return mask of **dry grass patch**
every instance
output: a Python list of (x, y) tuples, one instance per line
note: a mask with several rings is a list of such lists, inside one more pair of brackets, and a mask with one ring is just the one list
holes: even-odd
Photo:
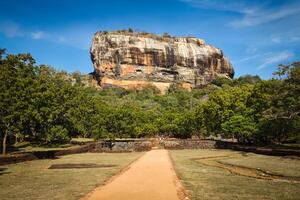
[[(25, 200), (49, 199), (60, 200), (76, 200), (82, 197), (96, 187), (102, 184), (112, 176), (120, 171), (124, 167), (142, 155), (144, 153), (85, 153), (83, 154), (76, 154), (63, 156), (58, 159), (48, 160), (37, 160), (14, 164), (1, 166), (0, 173), (0, 194), (1, 200), (16, 200), (20, 199)], [(113, 165), (115, 166), (104, 168), (94, 168), (72, 169), (48, 169), (51, 165), (58, 164), (77, 164), (79, 163), (91, 163), (99, 165)]]
[(249, 153), (244, 156), (238, 157), (230, 157), (220, 161), (223, 163), (240, 166), (258, 169), (282, 176), (291, 177), (299, 177), (300, 179), (300, 160), (296, 159), (288, 159), (284, 157), (268, 156)]
[(170, 152), (175, 165), (175, 170), (194, 200), (201, 199), (274, 199), (299, 199), (300, 193), (300, 184), (287, 181), (267, 180), (243, 176), (230, 172), (230, 171), (219, 166), (207, 165), (208, 164), (199, 162), (199, 159), (203, 158), (212, 157), (214, 161), (222, 163), (222, 162), (233, 165), (243, 166), (250, 169), (255, 169), (259, 168), (274, 173), (279, 173), (283, 175), (292, 175), (296, 177), (300, 170), (299, 160), (277, 157), (243, 153), (226, 150), (175, 150)]

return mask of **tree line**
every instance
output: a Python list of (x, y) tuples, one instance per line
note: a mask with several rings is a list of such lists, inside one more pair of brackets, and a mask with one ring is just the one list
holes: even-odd
[[(159, 90), (150, 85), (139, 91), (133, 91), (116, 88), (105, 89), (100, 91), (82, 84), (78, 73), (71, 75), (65, 72), (56, 70), (46, 65), (37, 65), (33, 57), (29, 54), (21, 54), (15, 55), (7, 54), (1, 49), (0, 56), (0, 134), (2, 153), (6, 154), (6, 147), (18, 142), (27, 141), (41, 144), (58, 143), (68, 143), (72, 137), (92, 137), (96, 139), (132, 138), (150, 137), (160, 135), (181, 138), (189, 138), (194, 135), (201, 137), (216, 135), (226, 138), (237, 138), (240, 142), (255, 143), (281, 142), (290, 140), (299, 141), (300, 119), (300, 86), (300, 62), (289, 65), (280, 65), (273, 78), (269, 80), (262, 80), (257, 76), (248, 75), (232, 80), (221, 78), (215, 80), (210, 84), (201, 89), (193, 89), (190, 93), (175, 83), (171, 85), (166, 95), (160, 95)], [(75, 83), (69, 80), (70, 75), (76, 79)]]

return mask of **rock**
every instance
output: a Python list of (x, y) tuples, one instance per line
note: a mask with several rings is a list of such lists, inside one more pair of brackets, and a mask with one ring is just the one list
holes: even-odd
[(121, 31), (114, 32), (97, 32), (94, 36), (90, 50), (92, 60), (94, 67), (94, 76), (102, 88), (109, 87), (122, 87), (126, 89), (139, 89), (148, 84), (152, 84), (158, 87), (163, 94), (173, 82), (181, 83), (183, 87), (189, 90), (194, 87), (202, 86), (207, 84), (217, 77), (223, 77), (232, 78), (235, 74), (232, 66), (228, 59), (224, 56), (221, 50), (211, 45), (205, 44), (204, 40), (193, 37), (165, 37), (152, 34)]

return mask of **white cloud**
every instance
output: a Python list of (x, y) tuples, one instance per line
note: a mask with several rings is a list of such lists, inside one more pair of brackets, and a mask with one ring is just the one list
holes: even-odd
[(257, 52), (258, 50), (258, 48), (256, 47), (250, 47), (246, 49), (246, 52), (250, 54), (253, 54)]
[(242, 58), (238, 60), (234, 61), (231, 61), (236, 64), (239, 63), (240, 63), (251, 60), (258, 58), (260, 58), (264, 56), (270, 55), (272, 53), (269, 52), (262, 54), (257, 54)]
[(257, 3), (256, 1), (236, 0), (235, 1), (231, 0), (180, 0), (184, 2), (191, 4), (192, 6), (197, 7), (204, 9), (216, 10), (223, 11), (228, 11), (238, 13), (242, 15), (238, 20), (235, 20), (229, 23), (230, 26), (237, 28), (245, 27), (249, 27), (263, 24), (278, 20), (287, 17), (297, 14), (300, 14), (300, 2), (298, 1), (286, 2), (285, 5), (276, 8), (268, 7), (268, 2)]
[(42, 31), (36, 31), (38, 32), (33, 32), (30, 34), (32, 39), (39, 40), (39, 39), (43, 39), (45, 37), (45, 33)]
[(254, 12), (250, 13), (245, 13), (244, 17), (240, 20), (236, 20), (230, 23), (231, 26), (237, 28), (254, 26), (263, 24), (278, 20), (287, 17), (298, 14), (300, 13), (300, 8), (299, 4), (295, 5), (288, 5), (280, 8), (274, 9), (268, 9), (264, 8), (258, 9)]
[(30, 33), (30, 37), (35, 40), (42, 40), (40, 39), (45, 40), (51, 42), (57, 43), (66, 44), (68, 41), (65, 36), (61, 35), (63, 34), (58, 34), (54, 32), (37, 31), (36, 32), (32, 32)]
[(272, 64), (280, 64), (278, 63), (283, 62), (289, 59), (290, 58), (291, 58), (295, 55), (291, 52), (287, 51), (282, 51), (284, 52), (280, 52), (272, 55), (264, 59), (262, 64), (256, 68), (258, 69), (262, 69)]
[(0, 32), (4, 34), (7, 37), (13, 37), (22, 36), (23, 34), (20, 29), (18, 24), (15, 23), (11, 21), (4, 21), (0, 22)]
[(271, 40), (273, 43), (277, 43), (277, 44), (281, 43), (281, 38), (279, 37), (272, 37)]
[(64, 36), (60, 35), (59, 37), (58, 35), (57, 41), (61, 43), (65, 42), (66, 40)]
[(300, 41), (300, 37), (294, 36), (295, 37), (291, 37), (290, 40), (292, 42), (296, 42)]
[(67, 26), (63, 27), (60, 31), (54, 34), (55, 38), (54, 42), (57, 42), (66, 45), (84, 50), (89, 50), (91, 43), (91, 39), (95, 31), (96, 29), (97, 31), (97, 26), (88, 24), (80, 24), (82, 25), (71, 26)]
[(19, 37), (29, 38), (35, 40), (43, 40), (49, 42), (58, 43), (62, 45), (65, 45), (73, 47), (84, 50), (88, 50), (90, 46), (91, 42), (91, 38), (97, 28), (96, 26), (91, 27), (90, 25), (85, 25), (66, 27), (61, 28), (54, 31), (48, 30), (50, 31), (34, 30), (20, 28), (19, 24), (12, 21), (0, 21), (0, 32), (7, 37)]
[(246, 1), (242, 1), (222, 0), (180, 0), (183, 2), (191, 4), (192, 6), (204, 9), (216, 10), (223, 11), (227, 11), (239, 13), (245, 13), (243, 14), (250, 13), (248, 14), (254, 13), (257, 9), (256, 5), (250, 4)]

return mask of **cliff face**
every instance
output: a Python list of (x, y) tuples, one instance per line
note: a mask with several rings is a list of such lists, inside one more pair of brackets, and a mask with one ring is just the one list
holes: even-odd
[(147, 84), (151, 84), (156, 86), (164, 93), (171, 83), (178, 82), (187, 89), (207, 84), (212, 81), (215, 77), (221, 76), (231, 78), (233, 77), (234, 71), (229, 61), (224, 57), (223, 52), (219, 49), (210, 45), (205, 44), (203, 40), (191, 37), (164, 37), (151, 34), (146, 34), (123, 32), (97, 32), (94, 37), (90, 51), (93, 64), (95, 69), (94, 74), (101, 87), (106, 87), (113, 86), (122, 87), (128, 89), (137, 89), (141, 88)]

